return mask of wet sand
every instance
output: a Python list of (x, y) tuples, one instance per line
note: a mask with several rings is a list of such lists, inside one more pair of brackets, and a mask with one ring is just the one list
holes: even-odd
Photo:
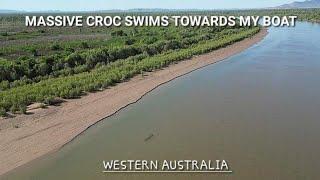
[(162, 70), (149, 73), (145, 76), (136, 76), (129, 81), (122, 83), (103, 91), (89, 94), (79, 99), (69, 100), (59, 106), (51, 106), (46, 109), (37, 109), (29, 111), (29, 115), (22, 115), (12, 118), (0, 120), (0, 175), (53, 151), (57, 150), (75, 138), (91, 126), (101, 120), (136, 102), (149, 92), (161, 85), (193, 71), (222, 60), (238, 53), (246, 49), (260, 41), (267, 35), (267, 30), (264, 29), (256, 35), (252, 37), (224, 48), (180, 62)]

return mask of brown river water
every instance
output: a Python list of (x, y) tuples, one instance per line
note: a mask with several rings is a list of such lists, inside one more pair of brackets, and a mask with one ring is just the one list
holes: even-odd
[[(97, 124), (58, 151), (18, 168), (3, 176), (0, 179), (37, 179), (41, 180), (70, 179), (80, 180), (95, 179), (229, 179), (243, 180), (256, 179), (262, 180), (279, 179), (293, 180), (298, 179), (320, 179), (319, 169), (320, 161), (320, 24), (299, 23), (293, 28), (270, 28), (269, 33), (263, 41), (243, 52), (226, 60), (204, 68), (177, 79), (158, 88), (150, 93), (137, 103), (132, 105), (113, 116)], [(223, 159), (227, 161), (232, 173), (124, 173), (103, 173), (103, 160), (112, 160), (119, 159), (175, 160), (184, 159), (210, 160)]]

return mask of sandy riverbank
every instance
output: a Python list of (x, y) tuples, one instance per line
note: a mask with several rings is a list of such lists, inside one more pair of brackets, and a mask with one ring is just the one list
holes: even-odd
[(143, 77), (140, 75), (133, 78), (130, 81), (122, 83), (103, 91), (90, 94), (79, 99), (69, 100), (59, 106), (54, 106), (43, 109), (32, 110), (29, 115), (22, 115), (12, 118), (0, 120), (0, 175), (39, 157), (58, 149), (73, 139), (92, 125), (104, 118), (110, 116), (125, 107), (139, 100), (147, 93), (159, 86), (176, 78), (195, 70), (234, 55), (246, 49), (260, 41), (266, 36), (268, 30), (264, 29), (253, 37), (207, 54), (198, 56), (188, 60), (179, 62), (165, 69), (153, 72)]

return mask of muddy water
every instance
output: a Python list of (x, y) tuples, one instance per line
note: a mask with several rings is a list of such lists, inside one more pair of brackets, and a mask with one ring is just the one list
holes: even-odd
[[(268, 35), (263, 41), (240, 54), (226, 60), (207, 67), (180, 78), (161, 87), (149, 94), (136, 104), (131, 106), (112, 117), (99, 123), (57, 152), (35, 161), (13, 171), (2, 179), (78, 179), (178, 179), (288, 179), (320, 179), (318, 169), (320, 165), (320, 94), (320, 25), (308, 23), (300, 23), (294, 28), (271, 28)], [(166, 159), (170, 160), (179, 159), (226, 159), (233, 173), (228, 174), (110, 174), (102, 173), (103, 169), (102, 161), (112, 159), (144, 159), (159, 160)]]

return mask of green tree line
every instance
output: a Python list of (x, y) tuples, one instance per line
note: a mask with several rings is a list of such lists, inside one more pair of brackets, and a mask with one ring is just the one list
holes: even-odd
[[(221, 48), (251, 36), (261, 31), (259, 27), (255, 27), (253, 28), (247, 28), (232, 32), (225, 36), (218, 37), (214, 39), (199, 42), (185, 48), (174, 48), (164, 52), (151, 56), (146, 52), (128, 57), (124, 56), (122, 57), (123, 59), (112, 62), (107, 65), (96, 68), (91, 71), (84, 72), (77, 74), (63, 77), (51, 78), (35, 83), (28, 84), (16, 87), (0, 92), (0, 111), (3, 116), (6, 112), (10, 111), (14, 113), (18, 111), (25, 112), (28, 105), (35, 102), (42, 102), (48, 104), (54, 103), (55, 98), (59, 97), (68, 99), (78, 97), (88, 92), (104, 89), (117, 83), (119, 83), (145, 71), (153, 71), (169, 65), (175, 62), (190, 58), (195, 55), (202, 54), (217, 49)], [(103, 61), (105, 57), (100, 57)], [(95, 62), (96, 57), (94, 57)]]

